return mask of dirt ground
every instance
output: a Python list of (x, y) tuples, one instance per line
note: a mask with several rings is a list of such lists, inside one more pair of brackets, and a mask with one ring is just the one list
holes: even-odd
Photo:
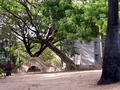
[(120, 90), (120, 83), (119, 83), (108, 85), (97, 86), (96, 84), (99, 79), (101, 74), (101, 70), (96, 70), (92, 71), (83, 71), (71, 72), (55, 73), (38, 74), (30, 74), (32, 73), (26, 74), (16, 74), (6, 78), (7, 79), (0, 79), (0, 90)]

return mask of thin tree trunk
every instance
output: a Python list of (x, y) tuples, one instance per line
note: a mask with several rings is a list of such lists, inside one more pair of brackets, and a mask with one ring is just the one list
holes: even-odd
[(104, 84), (108, 84), (113, 83), (120, 81), (120, 56), (119, 41), (119, 24), (118, 9), (118, 0), (108, 0), (108, 19), (107, 34), (105, 45), (104, 53), (103, 58), (103, 67), (102, 67), (103, 69), (101, 77), (99, 81), (98, 80), (98, 85)]
[(71, 70), (75, 70), (76, 68), (76, 66), (73, 61), (64, 54), (52, 44), (48, 41), (45, 41), (46, 45), (54, 52), (60, 57), (62, 61), (66, 63), (66, 68), (68, 71)]
[(100, 57), (102, 61), (103, 58), (103, 49), (102, 42), (102, 38), (101, 27), (99, 25), (99, 30), (100, 36), (99, 34), (100, 44)]

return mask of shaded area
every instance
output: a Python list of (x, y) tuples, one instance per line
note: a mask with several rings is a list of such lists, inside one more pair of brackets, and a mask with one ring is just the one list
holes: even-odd
[(41, 71), (38, 67), (34, 66), (31, 66), (28, 70), (27, 72), (35, 72), (39, 71), (40, 72)]

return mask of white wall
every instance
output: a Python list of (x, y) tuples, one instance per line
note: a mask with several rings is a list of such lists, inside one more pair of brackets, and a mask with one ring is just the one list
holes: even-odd
[[(79, 54), (80, 55), (75, 55), (74, 60), (76, 65), (81, 65), (79, 64), (84, 65), (93, 65), (97, 62), (96, 61), (100, 61), (100, 56), (101, 58), (100, 51), (100, 42), (99, 38), (95, 38), (97, 39), (92, 39), (94, 40), (89, 43), (83, 42), (81, 44), (79, 40), (76, 41), (75, 46), (76, 48), (77, 46), (77, 51)], [(98, 55), (96, 60), (95, 59), (96, 55), (95, 57), (96, 53)], [(97, 42), (96, 44), (96, 48), (95, 45), (95, 40)]]

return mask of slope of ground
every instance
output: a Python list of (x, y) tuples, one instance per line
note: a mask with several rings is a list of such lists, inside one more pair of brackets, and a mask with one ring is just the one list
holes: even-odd
[(97, 86), (96, 84), (100, 77), (101, 72), (100, 70), (96, 70), (94, 71), (83, 71), (71, 72), (55, 73), (38, 74), (19, 74), (8, 77), (5, 79), (0, 79), (0, 90), (120, 90), (120, 83), (112, 84), (111, 85)]

